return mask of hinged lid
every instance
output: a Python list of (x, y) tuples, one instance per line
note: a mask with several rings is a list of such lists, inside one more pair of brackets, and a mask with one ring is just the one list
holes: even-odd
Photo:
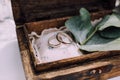
[(87, 8), (90, 12), (95, 12), (103, 10), (112, 10), (115, 6), (115, 1), (117, 0), (12, 0), (12, 4), (14, 16), (15, 20), (17, 24), (19, 23), (23, 23), (21, 24), (28, 22), (37, 21), (44, 20), (48, 19), (47, 20), (52, 18), (56, 18), (60, 17), (69, 16), (73, 15), (78, 14), (80, 8), (83, 7)]

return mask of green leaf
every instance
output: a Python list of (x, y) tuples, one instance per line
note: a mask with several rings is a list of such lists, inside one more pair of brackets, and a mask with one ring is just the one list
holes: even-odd
[(103, 25), (99, 28), (100, 32), (100, 34), (102, 37), (109, 38), (116, 38), (120, 37), (120, 16), (116, 14), (112, 14), (109, 18), (110, 19), (106, 21), (104, 25)]
[(92, 45), (105, 44), (109, 42), (115, 40), (111, 38), (105, 38), (101, 36), (100, 36), (99, 32), (97, 32), (91, 37), (93, 38), (89, 39), (89, 41), (85, 44), (83, 45)]
[(81, 44), (85, 43), (83, 42), (88, 38), (86, 37), (90, 35), (87, 34), (94, 31), (90, 31), (93, 30), (92, 24), (91, 23), (90, 14), (85, 8), (81, 8), (80, 11), (80, 16), (75, 16), (71, 18), (65, 22), (65, 26), (71, 31), (77, 41)]
[(120, 28), (111, 26), (112, 27), (109, 27), (99, 32), (102, 37), (106, 38), (110, 38), (114, 39), (115, 38), (119, 38), (120, 36)]
[[(102, 30), (106, 28), (111, 26), (120, 27), (120, 15), (115, 14), (113, 13), (110, 17), (109, 15), (109, 19), (105, 21), (103, 19), (104, 23), (104, 24), (99, 27), (99, 30)], [(102, 21), (99, 25), (102, 23), (103, 23)]]
[(93, 35), (91, 39), (89, 39), (89, 41), (84, 45), (80, 45), (80, 49), (88, 51), (101, 51), (116, 50), (120, 50), (120, 16), (117, 14), (113, 14), (109, 16), (107, 16), (99, 23), (97, 23), (99, 24), (95, 27), (98, 28), (97, 32)]
[(74, 36), (76, 40), (76, 41), (80, 43), (80, 49), (88, 51), (101, 51), (116, 50), (120, 50), (120, 44), (119, 46), (120, 42), (120, 15), (117, 13), (113, 13), (112, 15), (108, 15), (104, 17), (102, 21), (100, 21), (94, 28), (91, 23), (90, 14), (85, 8), (81, 8), (80, 10), (80, 14), (79, 16), (75, 16), (71, 18), (65, 22), (65, 26), (71, 31)]
[(120, 50), (120, 38), (117, 38), (117, 39), (105, 44), (100, 44), (94, 45), (96, 44), (90, 45), (84, 45), (80, 46), (80, 49), (85, 50), (90, 52), (97, 51), (107, 51), (116, 50)]

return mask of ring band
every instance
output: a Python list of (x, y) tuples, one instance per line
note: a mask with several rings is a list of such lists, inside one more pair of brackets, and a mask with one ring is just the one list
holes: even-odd
[[(61, 43), (55, 38), (57, 37), (53, 36), (48, 39), (48, 45), (51, 47), (55, 47), (53, 48), (59, 47)], [(58, 43), (59, 44), (55, 44), (51, 42), (52, 40), (56, 39), (56, 41), (58, 41)]]
[[(56, 37), (58, 41), (63, 43), (66, 44), (71, 44), (73, 42), (72, 38), (65, 33), (64, 32), (60, 32), (58, 33), (57, 33)], [(69, 40), (69, 42), (63, 41), (62, 36), (63, 36)]]

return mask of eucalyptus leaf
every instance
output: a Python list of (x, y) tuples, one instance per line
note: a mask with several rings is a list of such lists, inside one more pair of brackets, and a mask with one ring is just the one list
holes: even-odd
[(96, 45), (92, 44), (94, 45), (83, 45), (81, 46), (80, 44), (80, 49), (85, 50), (90, 52), (97, 51), (105, 51), (116, 50), (120, 50), (120, 38), (117, 38), (117, 39), (105, 44), (100, 44)]
[(74, 36), (76, 40), (76, 41), (80, 43), (80, 49), (87, 51), (101, 51), (116, 50), (120, 50), (120, 15), (118, 13), (114, 13), (110, 15), (105, 16), (97, 25), (93, 26), (92, 26), (90, 17), (90, 13), (84, 8), (81, 8), (80, 11), (80, 16), (75, 16), (71, 18), (65, 22), (65, 26), (69, 29)]
[(98, 29), (96, 33), (92, 36), (85, 45), (80, 45), (80, 49), (88, 51), (101, 51), (116, 50), (120, 50), (120, 22), (119, 15), (117, 14), (113, 14), (109, 16), (106, 16), (101, 22), (100, 21), (96, 27)]
[(65, 26), (71, 31), (74, 36), (76, 40), (77, 41), (81, 44), (83, 44), (86, 39), (87, 39), (88, 33), (92, 32), (94, 32), (90, 30), (93, 30), (92, 24), (91, 23), (90, 14), (85, 8), (81, 8), (80, 11), (80, 16), (75, 16), (71, 18), (65, 22)]
[(117, 14), (111, 14), (113, 15), (108, 15), (104, 17), (102, 21), (100, 21), (96, 27), (97, 31), (92, 37), (91, 40), (90, 38), (86, 44), (90, 44), (88, 45), (93, 44), (104, 44), (109, 42), (115, 39), (120, 37), (120, 18), (119, 20), (120, 16)]
[[(120, 15), (116, 14), (113, 13), (111, 16), (109, 16), (108, 20), (104, 21), (103, 19), (103, 22), (99, 23), (100, 24), (96, 27), (100, 27), (99, 28), (100, 31), (106, 28), (111, 26), (120, 27)], [(104, 24), (100, 26), (98, 26), (102, 23), (104, 22)]]
[(120, 36), (120, 28), (111, 26), (112, 27), (109, 27), (99, 32), (102, 37), (106, 38), (110, 38), (114, 39), (115, 38), (119, 38)]
[(88, 40), (88, 42), (85, 42), (87, 43), (83, 45), (92, 45), (105, 44), (110, 42), (116, 39), (117, 38), (112, 39), (114, 38), (105, 38), (99, 35), (101, 34), (97, 31), (91, 38), (91, 39)]

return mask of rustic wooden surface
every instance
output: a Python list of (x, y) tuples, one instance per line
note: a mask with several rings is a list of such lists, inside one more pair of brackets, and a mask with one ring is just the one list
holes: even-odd
[[(41, 64), (34, 63), (35, 59), (35, 57), (33, 57), (32, 52), (28, 38), (27, 34), (31, 32), (32, 31), (34, 31), (40, 34), (40, 32), (44, 29), (52, 27), (57, 27), (64, 26), (64, 22), (72, 15), (76, 15), (81, 7), (85, 7), (86, 8), (91, 12), (92, 20), (102, 17), (107, 14), (111, 13), (111, 11), (114, 7), (115, 0), (103, 0), (105, 1), (99, 0), (50, 0), (52, 1), (46, 0), (36, 0), (38, 1), (32, 0), (12, 0), (12, 4), (14, 16), (16, 23), (17, 24), (21, 24), (25, 23), (26, 26), (27, 27), (21, 27), (17, 28), (17, 33), (19, 45), (21, 53), (21, 56), (25, 73), (26, 77), (27, 80), (104, 80), (120, 75), (120, 51), (97, 52), (91, 54), (87, 54), (79, 57), (68, 59), (57, 61), (52, 63), (44, 64), (41, 65)], [(64, 17), (64, 18), (57, 18), (59, 17)], [(52, 18), (56, 18), (57, 19), (52, 19)], [(46, 21), (41, 21), (41, 20), (45, 20)], [(69, 17), (65, 17), (63, 16), (67, 16)], [(53, 20), (48, 20), (51, 19)], [(34, 21), (36, 22), (31, 22)], [(30, 22), (28, 23), (25, 22)]]
[[(42, 73), (35, 73), (34, 70), (33, 66), (31, 62), (29, 50), (27, 46), (29, 46), (24, 44), (27, 44), (24, 37), (22, 37), (26, 35), (20, 33), (24, 31), (22, 30), (24, 29), (20, 28), (18, 30), (17, 28), (17, 33), (20, 34), (18, 37), (20, 44), (21, 53), (21, 57), (23, 62), (24, 68), (26, 75), (26, 79), (29, 80), (41, 80), (39, 79), (44, 80), (104, 80), (102, 79), (106, 80), (106, 79), (114, 77), (120, 75), (120, 55), (109, 57), (95, 60), (89, 61), (89, 60), (85, 62), (80, 64), (80, 65), (74, 67), (73, 65), (73, 67), (69, 67), (66, 69), (59, 69), (55, 70)], [(120, 54), (120, 52), (118, 52), (119, 54)], [(98, 55), (93, 55), (96, 56)]]
[[(54, 27), (60, 28), (58, 27), (64, 26), (65, 21), (70, 18), (70, 16), (68, 17), (59, 18), (48, 20), (46, 20), (34, 22), (25, 23), (25, 24), (27, 27), (28, 33), (31, 33), (31, 31), (34, 31), (38, 33), (39, 35), (42, 30)], [(109, 10), (105, 10), (107, 11), (100, 11), (92, 13), (91, 14), (91, 20), (99, 19), (100, 18), (105, 16), (106, 15), (111, 13), (113, 11)], [(46, 23), (47, 23), (47, 24), (46, 25)]]
[[(58, 61), (46, 64), (38, 64), (36, 67), (35, 65), (33, 57), (31, 57), (32, 52), (31, 52), (30, 48), (29, 41), (26, 34), (25, 27), (21, 27), (17, 29), (18, 38), (20, 46), (21, 52), (24, 68), (26, 75), (27, 80), (40, 80), (38, 79), (45, 80), (71, 80), (69, 79), (76, 80), (85, 80), (89, 79), (90, 80), (101, 80), (110, 78), (115, 76), (120, 75), (120, 51), (114, 51), (100, 52), (96, 52), (91, 54), (87, 54), (79, 57), (68, 59)], [(62, 25), (66, 19), (67, 18), (57, 18), (59, 19), (47, 20), (40, 22), (26, 23), (28, 32), (30, 32), (34, 30), (37, 31), (39, 27), (41, 29), (51, 27), (58, 27)], [(89, 74), (93, 72), (95, 74)], [(32, 27), (36, 25), (38, 26), (34, 27)], [(41, 25), (45, 25), (44, 26), (41, 27)], [(49, 25), (46, 24), (48, 23)]]
[[(119, 55), (120, 54), (119, 51), (115, 51), (103, 52), (98, 52), (91, 54), (89, 54), (87, 55), (74, 58), (61, 60), (60, 61), (56, 61), (53, 63), (54, 62), (44, 64), (40, 64), (36, 58), (35, 58), (36, 56), (32, 54), (34, 54), (32, 48), (31, 49), (31, 44), (29, 42), (28, 40), (28, 43), (30, 48), (30, 52), (34, 57), (33, 61), (34, 59), (35, 61), (34, 60), (35, 69), (40, 71), (47, 70), (52, 69), (50, 68), (65, 67), (66, 65), (68, 66), (70, 64), (74, 64), (72, 63), (76, 64), (81, 62), (90, 61), (96, 59), (98, 59), (112, 56), (117, 55)], [(42, 21), (38, 22), (26, 23), (26, 27), (27, 31), (29, 32), (24, 34), (28, 34), (32, 32), (33, 31), (37, 32), (39, 35), (40, 33), (43, 29), (47, 29), (51, 27), (59, 27), (64, 25), (64, 23), (68, 17), (64, 18), (60, 18), (49, 20)], [(93, 16), (95, 17), (93, 18), (97, 18), (95, 16), (99, 15), (97, 14)]]
[(46, 0), (35, 0), (37, 1), (33, 0), (12, 0), (12, 4), (13, 8), (14, 16), (16, 23), (22, 23), (35, 21), (46, 20), (54, 18), (69, 16), (79, 14), (79, 10), (81, 7), (85, 7), (86, 8), (91, 12), (93, 12), (104, 11), (113, 9), (115, 7), (114, 2), (115, 4), (115, 0), (103, 0), (105, 1), (101, 0), (50, 0), (52, 1)]

